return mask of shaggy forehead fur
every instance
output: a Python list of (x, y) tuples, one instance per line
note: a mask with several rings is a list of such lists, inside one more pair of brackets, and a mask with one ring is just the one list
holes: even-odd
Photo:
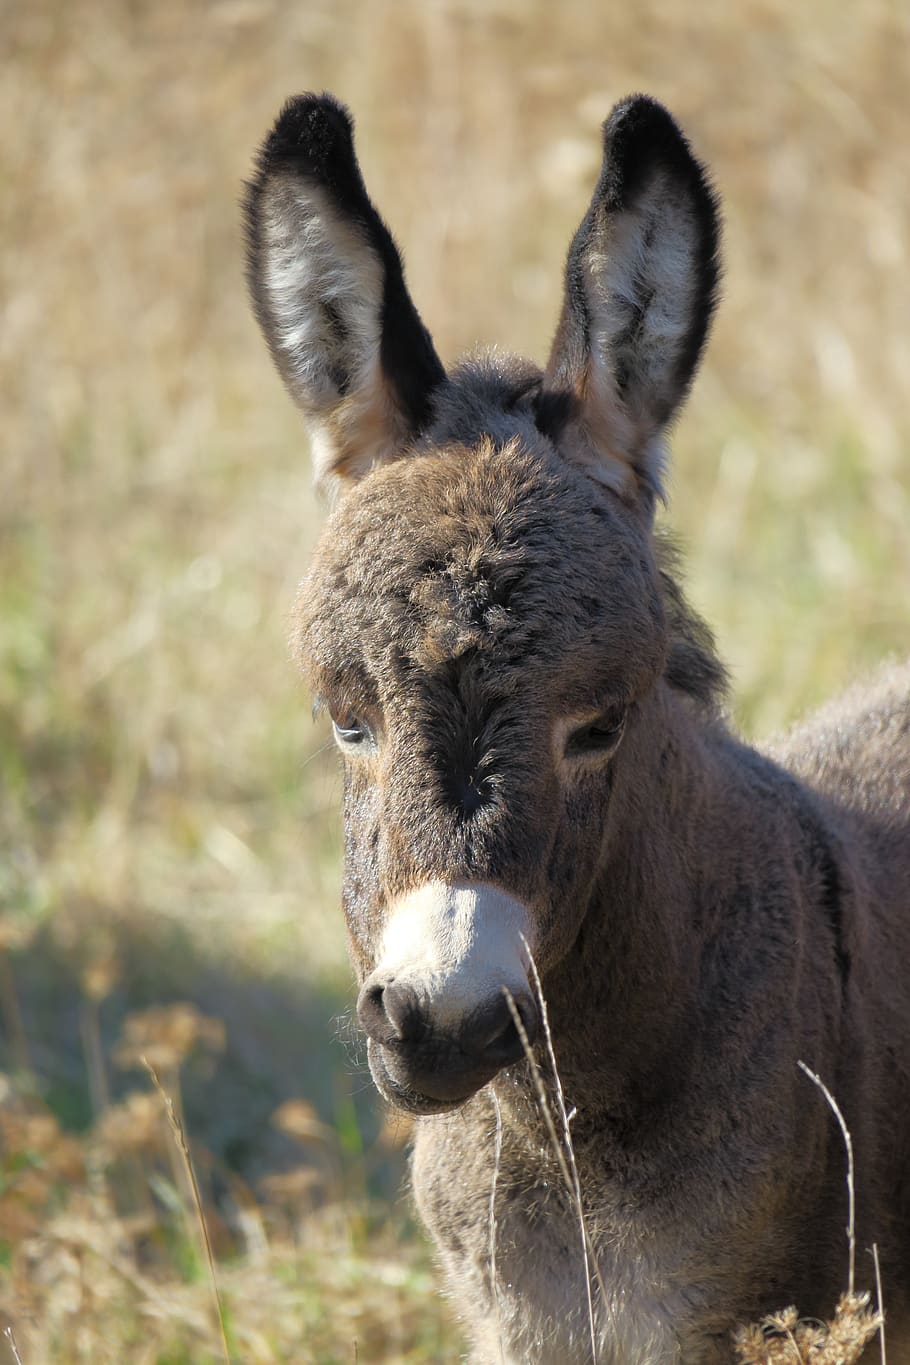
[(435, 675), (470, 656), (472, 673), (503, 697), (530, 684), (529, 664), (545, 672), (549, 694), (567, 709), (581, 714), (611, 701), (631, 702), (663, 666), (669, 683), (708, 701), (724, 681), (708, 633), (686, 607), (663, 553), (656, 567), (651, 538), (635, 511), (567, 462), (535, 425), (540, 373), (526, 364), (494, 355), (468, 361), (445, 385), (435, 401), (435, 419), (424, 440), (400, 459), (378, 469), (346, 496), (330, 518), (297, 602), (295, 649), (316, 690), (348, 706), (378, 707), (380, 689), (388, 705), (416, 671)]

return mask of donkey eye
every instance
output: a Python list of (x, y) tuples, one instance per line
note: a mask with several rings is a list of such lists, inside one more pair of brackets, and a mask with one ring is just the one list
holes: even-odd
[(590, 754), (607, 754), (615, 750), (621, 740), (625, 724), (625, 714), (619, 707), (606, 712), (595, 720), (573, 731), (568, 738), (565, 749), (566, 756), (578, 757)]
[(368, 745), (372, 742), (372, 734), (365, 722), (353, 715), (347, 715), (337, 721), (333, 719), (333, 728), (336, 739), (343, 747), (354, 747)]

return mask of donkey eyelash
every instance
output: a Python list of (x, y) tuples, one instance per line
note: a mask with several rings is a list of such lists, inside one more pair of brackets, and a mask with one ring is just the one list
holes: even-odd
[(372, 753), (376, 747), (376, 738), (370, 724), (354, 713), (348, 712), (331, 717), (334, 737), (340, 748), (348, 752)]
[(371, 733), (365, 723), (354, 717), (349, 717), (342, 723), (333, 721), (333, 727), (336, 737), (343, 743), (347, 745), (357, 745), (372, 738)]
[(354, 746), (366, 740), (372, 745), (376, 743), (373, 728), (356, 712), (341, 705), (334, 704), (323, 694), (317, 694), (313, 701), (311, 714), (314, 721), (324, 714), (328, 714), (332, 725), (333, 732), (338, 742), (347, 746)]
[(582, 758), (592, 756), (607, 756), (618, 747), (624, 732), (626, 721), (626, 712), (619, 708), (613, 708), (606, 711), (599, 716), (571, 730), (566, 739), (564, 747), (564, 754), (570, 758)]

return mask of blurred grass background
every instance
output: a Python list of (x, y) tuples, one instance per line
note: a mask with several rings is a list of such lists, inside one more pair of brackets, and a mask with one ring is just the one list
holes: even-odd
[(254, 149), (289, 93), (329, 87), (353, 107), (367, 184), (404, 249), (412, 291), (445, 360), (481, 340), (544, 357), (558, 308), (563, 256), (598, 171), (600, 123), (618, 96), (642, 88), (668, 103), (713, 171), (726, 213), (724, 300), (706, 365), (676, 435), (670, 519), (686, 546), (690, 587), (733, 671), (735, 720), (751, 735), (777, 728), (887, 655), (906, 653), (910, 634), (910, 447), (905, 396), (909, 371), (910, 13), (902, 0), (640, 3), (634, 7), (536, 0), (195, 0), (8, 0), (0, 5), (0, 396), (3, 406), (0, 511), (0, 1140), (0, 1316), (13, 1322), (23, 1361), (201, 1361), (221, 1358), (180, 1177), (137, 1056), (158, 1045), (200, 1165), (227, 1295), (230, 1343), (239, 1361), (454, 1361), (459, 1347), (433, 1292), (427, 1256), (407, 1230), (397, 1129), (383, 1128), (344, 1014), (351, 994), (337, 903), (340, 853), (337, 768), (286, 658), (287, 611), (318, 527), (303, 432), (271, 369), (245, 303), (238, 198)]

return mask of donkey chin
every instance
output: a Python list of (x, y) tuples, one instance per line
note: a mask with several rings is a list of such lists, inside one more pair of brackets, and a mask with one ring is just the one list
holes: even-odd
[(357, 1003), (358, 1019), (367, 1036), (370, 1068), (377, 1087), (391, 1104), (417, 1114), (437, 1113), (459, 1107), (503, 1069), (519, 1060), (537, 1033), (539, 1018), (528, 980), (531, 917), (525, 905), (489, 883), (427, 883), (397, 901), (389, 909), (377, 966), (364, 982)]

